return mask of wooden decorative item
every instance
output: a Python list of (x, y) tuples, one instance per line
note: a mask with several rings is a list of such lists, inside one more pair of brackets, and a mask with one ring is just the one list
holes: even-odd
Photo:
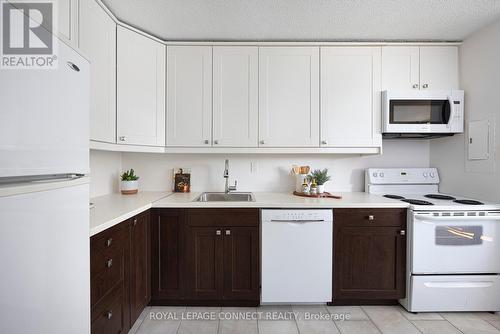
[(293, 195), (302, 197), (317, 198), (327, 198), (342, 199), (342, 196), (336, 195), (332, 195), (332, 194), (328, 192), (324, 192), (320, 194), (314, 194), (312, 195), (295, 191), (294, 190)]

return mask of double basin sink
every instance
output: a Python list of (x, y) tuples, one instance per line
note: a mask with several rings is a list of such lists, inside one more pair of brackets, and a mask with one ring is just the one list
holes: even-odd
[(205, 192), (192, 201), (194, 202), (254, 202), (255, 200), (253, 193), (241, 192), (228, 193), (220, 192)]

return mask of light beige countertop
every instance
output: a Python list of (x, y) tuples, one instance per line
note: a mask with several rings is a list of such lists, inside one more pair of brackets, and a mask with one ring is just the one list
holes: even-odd
[(290, 193), (278, 192), (274, 193), (268, 192), (254, 192), (255, 202), (192, 202), (201, 192), (183, 193), (159, 192), (150, 192), (146, 191), (133, 195), (122, 195), (118, 193), (92, 198), (91, 202), (95, 205), (90, 211), (90, 236), (97, 234), (142, 212), (152, 208), (274, 208), (393, 208), (407, 208), (409, 204), (396, 200), (388, 199), (378, 195), (373, 195), (362, 192), (352, 192), (336, 193), (343, 199), (323, 198), (319, 199), (294, 196)]
[(326, 198), (319, 199), (294, 196), (290, 193), (279, 192), (275, 193), (265, 192), (260, 192), (254, 193), (255, 198), (255, 202), (191, 202), (202, 193), (196, 192), (191, 193), (174, 193), (169, 196), (155, 202), (151, 207), (162, 208), (226, 208), (245, 207), (256, 208), (407, 208), (410, 204), (396, 200), (388, 199), (382, 196), (369, 194), (364, 192), (353, 192), (335, 193), (342, 196), (342, 199)]
[(90, 209), (90, 237), (136, 215), (151, 208), (153, 202), (157, 201), (171, 194), (171, 192), (150, 192), (146, 191), (133, 195), (122, 195), (119, 193), (115, 193), (98, 197), (92, 198), (89, 201), (94, 204), (94, 207)]

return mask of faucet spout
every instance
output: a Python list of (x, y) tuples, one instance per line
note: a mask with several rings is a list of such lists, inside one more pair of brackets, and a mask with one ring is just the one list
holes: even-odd
[(225, 162), (225, 168), (223, 176), (225, 179), (225, 192), (227, 195), (230, 191), (234, 191), (238, 188), (236, 188), (237, 183), (235, 180), (235, 185), (233, 186), (229, 186), (229, 159), (226, 159)]

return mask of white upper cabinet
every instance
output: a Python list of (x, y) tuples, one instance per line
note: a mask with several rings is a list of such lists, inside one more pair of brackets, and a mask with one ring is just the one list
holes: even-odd
[(207, 147), (212, 145), (212, 46), (167, 46), (167, 53), (167, 146), (188, 147)]
[(124, 144), (159, 146), (165, 146), (165, 111), (166, 49), (165, 45), (126, 28), (119, 26), (117, 32), (117, 142)]
[(403, 90), (418, 89), (420, 84), (419, 53), (419, 46), (413, 46), (409, 47), (403, 46), (390, 46), (382, 48), (382, 90)]
[[(59, 0), (57, 2), (57, 19), (58, 31), (57, 35), (64, 40), (70, 44), (71, 46), (78, 47), (78, 4), (79, 0)], [(89, 1), (87, 0), (80, 0), (81, 1)]]
[(319, 147), (319, 47), (259, 47), (259, 145), (266, 147)]
[(436, 90), (447, 89), (459, 89), (458, 66), (458, 48), (454, 46), (422, 46), (420, 49), (420, 80), (422, 89)]
[(116, 24), (110, 16), (106, 13), (102, 7), (93, 0), (80, 0), (79, 21), (79, 46), (82, 51), (89, 59), (91, 63), (90, 73), (91, 77), (90, 82), (90, 139), (93, 140), (114, 143), (116, 139), (116, 28)]
[(321, 47), (321, 147), (361, 147), (380, 146), (381, 142), (380, 126), (381, 108), (381, 93), (380, 89), (381, 71), (381, 47)]
[(258, 47), (245, 46), (241, 47), (222, 46), (213, 48), (213, 143), (214, 147), (258, 147)]
[(424, 90), (459, 89), (458, 72), (458, 47), (454, 46), (384, 46), (382, 49), (382, 90), (402, 90), (417, 89)]

